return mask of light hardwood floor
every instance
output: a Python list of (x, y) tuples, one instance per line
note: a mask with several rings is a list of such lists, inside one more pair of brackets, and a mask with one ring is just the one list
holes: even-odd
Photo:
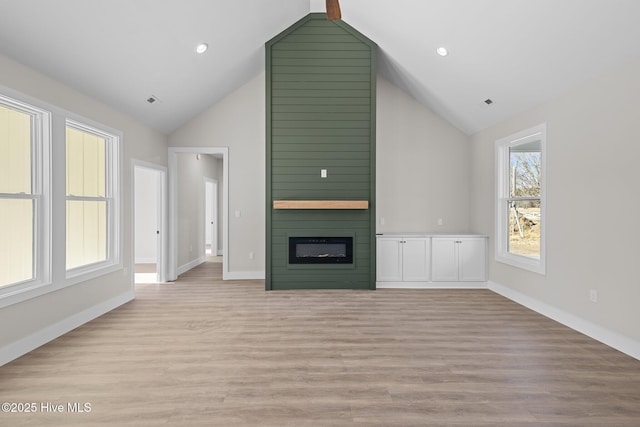
[(0, 368), (0, 401), (6, 402), (50, 402), (67, 406), (67, 402), (91, 403), (91, 413), (0, 414), (1, 426), (239, 426), (445, 426), (640, 426), (640, 362), (485, 290), (414, 290), (265, 292), (263, 282), (221, 282), (220, 263), (207, 263), (183, 275), (177, 283), (139, 285), (136, 300)]

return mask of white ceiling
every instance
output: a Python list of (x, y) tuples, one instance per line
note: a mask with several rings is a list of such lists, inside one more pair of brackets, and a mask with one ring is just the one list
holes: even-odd
[[(640, 57), (640, 0), (340, 0), (344, 20), (380, 45), (379, 72), (463, 131), (470, 134), (556, 96), (597, 75)], [(324, 11), (323, 0), (0, 0), (0, 52), (110, 105), (165, 133), (169, 133), (264, 70), (264, 43), (309, 12)], [(199, 56), (194, 53), (196, 43), (209, 42), (209, 52)], [(451, 54), (444, 59), (434, 53), (438, 46), (446, 46)], [(149, 105), (145, 99), (154, 94), (160, 101)], [(483, 101), (489, 97), (495, 102), (488, 107)]]

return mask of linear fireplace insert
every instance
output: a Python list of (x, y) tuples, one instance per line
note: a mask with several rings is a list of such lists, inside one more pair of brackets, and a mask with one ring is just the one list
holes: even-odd
[(289, 237), (289, 264), (353, 264), (353, 237)]

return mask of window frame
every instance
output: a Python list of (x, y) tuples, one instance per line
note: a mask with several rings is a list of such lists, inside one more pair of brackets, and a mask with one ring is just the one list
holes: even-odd
[[(69, 111), (0, 84), (0, 98), (43, 112), (45, 116), (42, 128), (43, 143), (37, 160), (40, 174), (37, 178), (41, 182), (43, 194), (41, 202), (38, 206), (43, 209), (43, 214), (36, 223), (39, 239), (36, 257), (38, 266), (38, 280), (32, 280), (0, 287), (0, 309), (19, 303), (118, 271), (128, 274), (123, 265), (123, 214), (123, 151), (124, 137), (122, 132)], [(113, 174), (113, 222), (108, 233), (111, 237), (109, 260), (68, 275), (66, 269), (66, 179), (66, 125), (68, 119), (116, 137), (111, 157)], [(54, 246), (61, 250), (53, 251)]]
[[(120, 194), (120, 146), (122, 138), (120, 133), (86, 119), (68, 114), (65, 120), (65, 140), (63, 141), (66, 155), (66, 128), (70, 127), (80, 131), (92, 134), (105, 139), (105, 197), (98, 197), (67, 195), (65, 184), (64, 196), (65, 214), (65, 225), (67, 212), (66, 207), (68, 201), (105, 201), (107, 206), (106, 221), (106, 260), (88, 264), (69, 269), (66, 268), (66, 231), (65, 235), (65, 276), (68, 282), (74, 283), (96, 277), (111, 271), (111, 267), (121, 267), (121, 244), (120, 227), (121, 223)], [(65, 163), (65, 182), (66, 184), (66, 161)]]
[[(495, 144), (495, 172), (496, 176), (495, 185), (495, 260), (499, 262), (544, 275), (546, 274), (546, 226), (547, 222), (546, 207), (546, 172), (547, 124), (543, 123), (497, 140)], [(540, 232), (540, 255), (539, 259), (516, 254), (509, 252), (509, 213), (505, 207), (509, 200), (514, 200), (510, 193), (510, 149), (522, 145), (536, 141), (540, 141), (540, 161), (541, 165), (540, 178), (540, 213), (541, 217)], [(524, 200), (529, 198), (514, 198)]]
[(52, 197), (51, 172), (52, 116), (50, 112), (42, 108), (39, 102), (20, 96), (0, 86), (0, 105), (27, 114), (31, 116), (31, 190), (29, 194), (21, 193), (0, 193), (0, 198), (7, 200), (33, 200), (32, 233), (32, 278), (9, 284), (0, 287), (0, 307), (4, 307), (10, 301), (14, 300), (15, 296), (23, 293), (50, 285), (52, 281), (52, 266), (51, 225)]

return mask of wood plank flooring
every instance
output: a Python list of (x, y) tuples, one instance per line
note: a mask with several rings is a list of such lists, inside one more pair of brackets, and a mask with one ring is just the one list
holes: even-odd
[[(176, 283), (139, 285), (136, 300), (0, 368), (0, 402), (49, 402), (65, 405), (65, 413), (0, 413), (1, 426), (488, 426), (640, 426), (640, 362), (486, 290), (279, 291), (266, 293), (262, 281), (221, 282), (221, 263), (207, 263), (183, 275)], [(67, 413), (67, 402), (91, 403), (91, 413)]]

